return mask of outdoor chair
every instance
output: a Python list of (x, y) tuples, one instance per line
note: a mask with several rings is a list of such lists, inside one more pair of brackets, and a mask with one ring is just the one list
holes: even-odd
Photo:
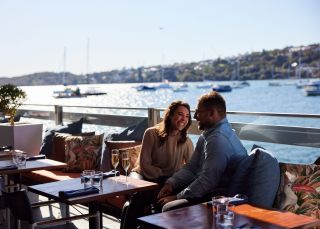
[[(61, 228), (61, 222), (65, 222), (67, 224), (62, 225), (62, 228), (77, 228), (71, 223), (68, 222), (74, 220), (84, 218), (97, 217), (97, 214), (85, 214), (55, 219), (57, 218), (52, 218), (48, 219), (42, 217), (37, 214), (37, 210), (39, 210), (39, 206), (41, 206), (41, 201), (40, 203), (32, 204), (31, 203), (26, 190), (23, 189), (18, 191), (12, 192), (2, 192), (6, 207), (9, 208), (12, 214), (18, 222), (18, 229), (20, 226), (20, 221), (26, 222), (32, 229), (42, 225), (49, 224), (53, 224), (52, 228)], [(56, 224), (60, 223), (60, 225)]]

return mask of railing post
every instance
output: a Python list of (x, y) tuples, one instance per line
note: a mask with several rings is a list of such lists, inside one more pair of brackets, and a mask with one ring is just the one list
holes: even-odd
[(160, 120), (160, 113), (157, 109), (153, 108), (148, 108), (148, 126), (150, 127), (156, 125)]
[(55, 105), (55, 124), (58, 125), (63, 123), (63, 107), (58, 105)]

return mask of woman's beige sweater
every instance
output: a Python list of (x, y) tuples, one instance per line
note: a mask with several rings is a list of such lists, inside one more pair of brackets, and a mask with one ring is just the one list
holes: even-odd
[(151, 127), (146, 130), (144, 134), (140, 156), (139, 155), (137, 166), (132, 170), (141, 174), (149, 179), (155, 179), (162, 176), (171, 176), (177, 171), (186, 163), (190, 160), (193, 152), (193, 145), (191, 139), (188, 137), (186, 142), (182, 144), (177, 144), (180, 137), (180, 133), (174, 136), (168, 136), (167, 140), (161, 146), (160, 144), (159, 137), (157, 136), (155, 127)]

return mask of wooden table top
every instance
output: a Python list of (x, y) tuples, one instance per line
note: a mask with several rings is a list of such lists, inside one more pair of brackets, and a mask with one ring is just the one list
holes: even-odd
[[(49, 159), (38, 159), (40, 160), (28, 161), (26, 162), (26, 166), (18, 167), (17, 169), (7, 170), (0, 170), (0, 174), (11, 174), (24, 173), (36, 170), (40, 170), (44, 169), (48, 170), (64, 168), (67, 166), (66, 163), (64, 163), (56, 161)], [(5, 166), (11, 165), (13, 164), (12, 160), (0, 160), (0, 167)]]
[(106, 197), (113, 197), (118, 195), (131, 194), (135, 192), (147, 190), (152, 190), (158, 188), (158, 184), (142, 180), (140, 180), (128, 177), (128, 185), (126, 185), (125, 180), (125, 176), (121, 176), (114, 178), (114, 177), (103, 180), (102, 188), (101, 188), (99, 193), (76, 197), (67, 199), (59, 197), (59, 191), (66, 191), (70, 190), (83, 189), (84, 185), (81, 183), (81, 179), (77, 178), (60, 181), (31, 186), (28, 187), (28, 191), (36, 193), (67, 204), (77, 204), (88, 203), (93, 201), (100, 200)]
[[(268, 229), (291, 228), (309, 228), (320, 224), (320, 220), (302, 215), (298, 215), (288, 212), (284, 212), (264, 209), (252, 206), (248, 204), (244, 204), (231, 208), (235, 213), (234, 228), (240, 227), (248, 223), (259, 228)], [(140, 225), (144, 228), (159, 228), (182, 229), (186, 228), (209, 229), (217, 228), (215, 220), (213, 216), (212, 209), (204, 204), (200, 204), (192, 206), (166, 212), (143, 217), (138, 219)]]

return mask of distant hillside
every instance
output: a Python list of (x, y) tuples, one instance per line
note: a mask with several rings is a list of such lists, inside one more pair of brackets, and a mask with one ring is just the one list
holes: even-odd
[[(213, 60), (206, 60), (198, 62), (168, 65), (161, 67), (161, 65), (127, 69), (115, 70), (90, 74), (88, 76), (71, 74), (67, 72), (65, 75), (65, 84), (111, 83), (153, 82), (159, 82), (163, 78), (172, 81), (193, 81), (212, 80), (216, 81), (229, 80), (249, 80), (272, 79), (299, 78), (320, 78), (320, 44), (312, 44), (312, 45), (297, 47), (287, 47), (283, 49), (265, 50), (258, 52), (247, 53), (242, 55), (226, 58), (220, 58)], [(10, 83), (20, 86), (33, 85), (57, 85), (63, 83), (62, 73), (46, 72), (42, 72), (16, 77), (8, 78), (4, 77), (0, 78), (0, 85)]]

